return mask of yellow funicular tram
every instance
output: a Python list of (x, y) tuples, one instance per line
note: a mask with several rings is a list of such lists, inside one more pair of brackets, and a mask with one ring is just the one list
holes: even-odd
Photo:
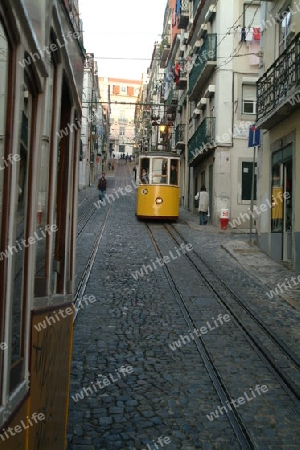
[(150, 152), (140, 153), (137, 170), (137, 182), (138, 186), (136, 200), (136, 216), (140, 219), (151, 219), (176, 220), (179, 215), (180, 196), (179, 181), (179, 163), (180, 157), (169, 152), (161, 151), (148, 151)]

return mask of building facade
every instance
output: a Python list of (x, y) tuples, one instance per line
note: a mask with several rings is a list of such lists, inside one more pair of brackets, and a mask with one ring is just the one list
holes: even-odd
[[(156, 60), (160, 57), (160, 64), (156, 63), (150, 67), (149, 84), (149, 92), (155, 83), (163, 99), (164, 120), (171, 119), (171, 130), (169, 136), (169, 148), (181, 155), (181, 192), (182, 204), (190, 210), (194, 210), (194, 196), (204, 184), (210, 196), (210, 215), (212, 224), (218, 224), (222, 210), (228, 210), (233, 228), (249, 228), (250, 222), (251, 187), (253, 170), (256, 185), (256, 167), (253, 163), (253, 150), (248, 148), (249, 127), (256, 121), (256, 83), (258, 79), (260, 56), (260, 18), (261, 10), (259, 1), (229, 0), (198, 0), (192, 1), (182, 0), (177, 2), (167, 1), (163, 27), (163, 38), (169, 37), (169, 44), (167, 48), (157, 42), (155, 50)], [(159, 102), (160, 98), (152, 96), (152, 102)], [(255, 203), (257, 195), (253, 195)], [(159, 55), (159, 48), (163, 49)]]
[(101, 89), (107, 92), (109, 112), (109, 139), (108, 158), (112, 159), (127, 156), (134, 156), (135, 132), (135, 125), (134, 121), (135, 115), (135, 105), (140, 93), (142, 82), (138, 80), (133, 80), (114, 78), (100, 78)]
[[(82, 32), (77, 1), (50, 0), (46, 2), (31, 0), (0, 1), (0, 157), (1, 161), (0, 180), (0, 341), (0, 450), (34, 448), (65, 448), (69, 392), (69, 381), (72, 347), (73, 319), (73, 302), (75, 293), (78, 180), (82, 88), (85, 53), (82, 43)], [(67, 309), (71, 312), (62, 321), (56, 320), (53, 313)]]
[(294, 1), (276, 1), (263, 2), (262, 19), (263, 55), (260, 77), (257, 84), (257, 125), (261, 128), (262, 144), (259, 150), (259, 169), (258, 186), (260, 211), (258, 219), (258, 241), (261, 248), (269, 255), (277, 261), (282, 261), (295, 270), (299, 272), (300, 268), (300, 205), (299, 201), (300, 189), (300, 88), (299, 65), (300, 19), (300, 5)]
[(81, 189), (94, 184), (95, 180), (99, 177), (105, 163), (106, 153), (107, 134), (106, 129), (106, 112), (101, 102), (97, 63), (94, 59), (94, 53), (87, 53), (84, 70), (82, 106), (81, 141), (81, 150), (79, 166), (79, 189)]

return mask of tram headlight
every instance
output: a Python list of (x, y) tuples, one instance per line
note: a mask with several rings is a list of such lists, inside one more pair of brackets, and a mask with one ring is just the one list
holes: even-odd
[(155, 203), (159, 205), (163, 203), (163, 199), (161, 197), (157, 197), (155, 201)]

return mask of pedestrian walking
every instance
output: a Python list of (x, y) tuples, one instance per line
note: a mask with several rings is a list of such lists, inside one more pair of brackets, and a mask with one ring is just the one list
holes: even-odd
[(206, 187), (202, 186), (200, 190), (201, 191), (197, 193), (195, 197), (195, 200), (199, 200), (198, 209), (198, 211), (200, 215), (200, 225), (205, 225), (207, 224), (207, 220), (209, 208), (209, 195), (206, 191)]
[(99, 191), (99, 200), (103, 201), (106, 193), (107, 185), (107, 181), (105, 177), (105, 173), (103, 171), (101, 178), (99, 178), (97, 187)]

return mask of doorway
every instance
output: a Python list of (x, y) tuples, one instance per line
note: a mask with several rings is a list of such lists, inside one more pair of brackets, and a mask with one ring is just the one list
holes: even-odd
[(292, 216), (293, 218), (292, 203), (292, 159), (283, 164), (283, 176), (284, 190), (285, 194), (283, 200), (283, 261), (292, 262)]

